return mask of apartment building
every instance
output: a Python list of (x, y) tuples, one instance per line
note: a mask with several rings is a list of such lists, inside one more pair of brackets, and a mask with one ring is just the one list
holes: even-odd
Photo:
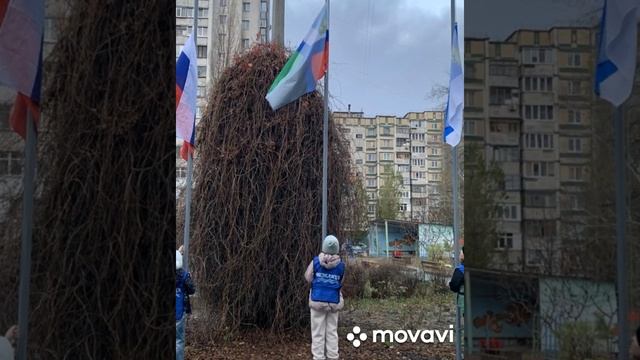
[(380, 115), (373, 117), (365, 117), (362, 112), (352, 112), (333, 112), (333, 119), (350, 143), (353, 174), (362, 180), (369, 198), (368, 213), (371, 220), (376, 217), (376, 207), (380, 189), (383, 184), (385, 168), (389, 167), (402, 176), (402, 184), (399, 189), (400, 197), (399, 211), (401, 219), (427, 222), (428, 213), (440, 205), (443, 176), (443, 112), (439, 111), (411, 112), (402, 117)]
[[(232, 63), (234, 56), (248, 49), (256, 42), (268, 42), (268, 26), (270, 0), (198, 0), (197, 54), (198, 60), (198, 79), (196, 124), (198, 124), (206, 105), (208, 92), (221, 72)], [(176, 58), (193, 29), (194, 0), (176, 0)], [(182, 141), (176, 141), (176, 188), (182, 188), (186, 177), (187, 163), (179, 157), (179, 151)]]
[(595, 58), (596, 30), (582, 27), (556, 27), (546, 30), (517, 30), (504, 41), (473, 38), (465, 38), (465, 144), (480, 144), (487, 161), (494, 161), (503, 169), (504, 179), (501, 188), (505, 195), (498, 203), (498, 238), (495, 245), (496, 253), (508, 255), (496, 261), (496, 266), (531, 271), (557, 272), (563, 252), (563, 241), (580, 235), (584, 218), (584, 191), (589, 171), (591, 132), (590, 119), (593, 100), (592, 79)]

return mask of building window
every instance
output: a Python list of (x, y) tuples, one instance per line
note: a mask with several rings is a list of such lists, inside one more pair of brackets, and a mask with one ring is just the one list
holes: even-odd
[(519, 161), (519, 149), (514, 147), (495, 147), (494, 150), (494, 161), (503, 162), (510, 162)]
[(200, 97), (205, 97), (206, 95), (206, 87), (204, 86), (198, 86), (197, 91), (197, 96)]
[(249, 20), (242, 20), (242, 30), (248, 31), (249, 30), (250, 22)]
[(357, 134), (356, 135), (356, 139), (361, 139), (363, 138), (363, 134), (359, 133)]
[(570, 210), (584, 210), (584, 199), (583, 197), (578, 195), (579, 194), (571, 194), (567, 195), (567, 202), (564, 206)]
[(383, 129), (383, 135), (391, 135), (391, 128), (388, 126), (384, 126)]
[(198, 29), (198, 36), (208, 36), (208, 28), (204, 26), (199, 26)]
[(371, 149), (376, 149), (376, 142), (374, 141), (366, 141), (366, 147), (368, 150)]
[(363, 164), (363, 160), (361, 159), (357, 159), (356, 162), (357, 165), (361, 165)]
[(524, 105), (524, 118), (530, 120), (553, 120), (553, 105)]
[(372, 161), (377, 161), (377, 154), (373, 153), (374, 154), (367, 154), (367, 161), (371, 162)]
[(227, 0), (220, 0), (220, 7), (226, 7), (227, 5)]
[(243, 12), (250, 12), (250, 7), (251, 3), (249, 2), (243, 2)]
[(571, 42), (572, 44), (576, 44), (577, 42), (577, 32), (576, 30), (572, 30), (571, 33)]
[(367, 136), (370, 137), (375, 137), (376, 135), (376, 129), (373, 127), (369, 127), (371, 128), (367, 128)]
[(577, 53), (570, 53), (568, 56), (568, 60), (569, 66), (572, 66), (577, 67), (581, 66), (581, 54)]
[(569, 180), (574, 181), (582, 181), (584, 180), (583, 171), (583, 167), (581, 166), (569, 166)]
[(513, 77), (517, 76), (517, 67), (511, 65), (493, 64), (489, 66), (489, 74), (492, 76), (504, 76)]
[(569, 94), (572, 95), (580, 95), (581, 93), (581, 82), (577, 80), (570, 80), (568, 86), (569, 84)]
[(425, 139), (425, 134), (416, 133), (412, 133), (414, 134), (411, 134), (411, 139), (414, 140), (424, 141)]
[(368, 207), (368, 213), (370, 214), (374, 214), (376, 212), (376, 208), (375, 205), (371, 204), (369, 204)]
[(206, 58), (207, 56), (207, 46), (205, 45), (198, 45), (197, 48), (197, 57), (200, 58)]
[(568, 122), (571, 124), (580, 124), (581, 122), (581, 111), (579, 110), (568, 110)]
[(556, 198), (554, 193), (544, 192), (536, 192), (530, 191), (525, 194), (524, 205), (531, 208), (554, 208), (556, 205)]
[(393, 157), (392, 158), (393, 153), (385, 152), (383, 153), (381, 153), (383, 162), (384, 161), (391, 161)]
[(22, 173), (23, 156), (21, 152), (16, 152), (0, 151), (0, 176), (5, 176), (10, 175), (12, 176), (17, 175), (21, 175)]
[(524, 64), (548, 64), (552, 63), (552, 50), (547, 48), (530, 48), (525, 48), (522, 53), (524, 58), (522, 60)]
[[(465, 135), (471, 136), (476, 135), (476, 128), (475, 130), (476, 121), (472, 120), (466, 120), (465, 119), (463, 128), (464, 132), (464, 136)], [(434, 150), (436, 149), (432, 149), (432, 155)]]
[(581, 153), (582, 151), (582, 139), (580, 138), (569, 138), (568, 143), (569, 152), (576, 153)]
[(249, 39), (245, 39), (247, 38), (243, 39), (242, 40), (242, 46), (243, 50), (245, 50), (249, 48), (250, 42), (249, 44)]
[(525, 168), (525, 172), (526, 176), (533, 177), (551, 177), (555, 176), (555, 165), (553, 162), (537, 161), (531, 162), (524, 162)]
[(437, 148), (431, 148), (431, 155), (439, 155), (439, 149)]
[(206, 77), (206, 66), (198, 66), (198, 76), (199, 78), (203, 78)]
[(497, 217), (504, 220), (519, 220), (518, 211), (519, 206), (517, 205), (498, 205), (497, 208)]
[(535, 45), (539, 45), (540, 43), (540, 33), (538, 32), (534, 32), (534, 43)]
[(412, 146), (412, 152), (415, 153), (424, 153), (425, 151), (425, 146)]
[(413, 159), (412, 162), (413, 165), (416, 166), (424, 166), (425, 164), (425, 159)]
[(370, 187), (376, 187), (377, 181), (378, 180), (374, 178), (371, 178), (367, 179), (367, 186)]
[(193, 7), (187, 7), (181, 6), (183, 7), (176, 7), (176, 17), (193, 17)]
[(490, 105), (501, 105), (505, 104), (507, 100), (511, 100), (512, 96), (511, 95), (511, 88), (503, 87), (490, 87)]
[(363, 151), (363, 147), (359, 146), (361, 147), (356, 147), (356, 151), (359, 152)]
[(208, 15), (208, 8), (199, 8), (198, 11), (198, 17), (201, 18), (206, 18)]
[(182, 179), (186, 178), (187, 173), (187, 169), (183, 167), (177, 167), (176, 170), (176, 176), (178, 179)]
[(376, 175), (377, 173), (377, 167), (375, 166), (367, 166), (367, 175)]
[(392, 147), (392, 143), (391, 140), (385, 139), (383, 140), (382, 141), (382, 147), (386, 147), (388, 148)]
[(402, 211), (406, 211), (407, 209), (407, 204), (403, 204), (405, 203), (399, 205), (399, 210)]
[(524, 87), (523, 85), (525, 91), (544, 92), (548, 92), (553, 91), (552, 85), (553, 81), (553, 77), (526, 77), (523, 79)]
[(554, 147), (553, 134), (548, 134), (538, 133), (536, 134), (524, 134), (524, 140), (525, 148), (530, 149), (553, 149)]
[(58, 37), (58, 29), (56, 25), (56, 23), (57, 19), (50, 18), (46, 18), (45, 21), (44, 25), (45, 27), (44, 32), (45, 40), (50, 41), (56, 41)]
[(431, 161), (431, 168), (438, 168), (439, 166), (439, 162), (437, 161)]
[(513, 248), (513, 233), (500, 233), (498, 238), (497, 247), (499, 249), (509, 249)]

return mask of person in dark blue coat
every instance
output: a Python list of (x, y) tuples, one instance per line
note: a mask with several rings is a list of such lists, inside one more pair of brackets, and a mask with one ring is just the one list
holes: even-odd
[(195, 287), (191, 279), (190, 273), (183, 270), (183, 259), (180, 251), (176, 251), (176, 302), (175, 306), (176, 314), (176, 360), (184, 360), (185, 334), (185, 324), (186, 314), (192, 313), (191, 312), (189, 300), (189, 295), (195, 294)]
[(464, 252), (463, 248), (460, 254), (460, 264), (455, 268), (451, 279), (449, 283), (449, 287), (451, 291), (455, 292), (462, 295), (464, 288)]

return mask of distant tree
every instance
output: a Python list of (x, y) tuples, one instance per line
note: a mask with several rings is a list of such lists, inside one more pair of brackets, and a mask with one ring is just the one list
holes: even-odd
[(350, 216), (351, 222), (350, 231), (351, 229), (351, 237), (354, 242), (358, 243), (365, 237), (368, 230), (368, 212), (367, 208), (368, 204), (368, 198), (362, 178), (356, 177), (352, 185), (352, 191), (354, 191), (354, 203), (350, 205), (351, 212)]
[(399, 198), (399, 190), (402, 183), (402, 176), (394, 170), (392, 166), (386, 165), (382, 176), (383, 184), (380, 188), (377, 207), (377, 217), (381, 219), (394, 220), (398, 218), (400, 212), (399, 207), (400, 203)]
[(465, 231), (465, 263), (470, 266), (480, 268), (486, 268), (492, 266), (491, 262), (497, 239), (496, 224), (496, 203), (503, 195), (498, 188), (504, 177), (502, 171), (493, 163), (486, 165), (482, 150), (477, 144), (465, 144), (465, 167), (466, 179), (464, 183), (465, 205), (464, 227)]

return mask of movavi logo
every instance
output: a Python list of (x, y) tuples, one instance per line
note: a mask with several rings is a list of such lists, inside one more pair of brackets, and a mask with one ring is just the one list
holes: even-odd
[[(395, 331), (389, 330), (373, 330), (371, 338), (374, 343), (378, 342), (387, 343), (404, 343), (408, 342), (415, 343), (419, 342), (426, 343), (443, 343), (447, 342), (452, 343), (454, 342), (454, 325), (449, 325), (449, 329), (444, 331), (438, 330), (399, 330)], [(351, 342), (354, 347), (358, 347), (369, 338), (366, 332), (361, 332), (360, 327), (354, 326), (353, 331), (347, 334), (347, 340)]]

